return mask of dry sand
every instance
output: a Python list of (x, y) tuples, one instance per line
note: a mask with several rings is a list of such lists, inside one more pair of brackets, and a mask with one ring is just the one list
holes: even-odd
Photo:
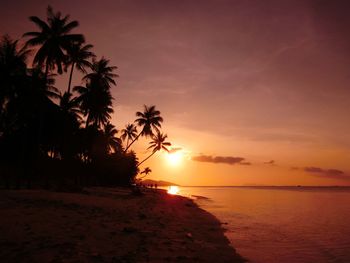
[(82, 193), (62, 193), (39, 190), (0, 190), (0, 262), (7, 262), (180, 262), (244, 262), (230, 245), (224, 234), (220, 223), (214, 216), (199, 208), (189, 199), (182, 197), (169, 195), (159, 190), (155, 191), (148, 190), (143, 196), (136, 196), (131, 194), (130, 190), (121, 188), (91, 188)]

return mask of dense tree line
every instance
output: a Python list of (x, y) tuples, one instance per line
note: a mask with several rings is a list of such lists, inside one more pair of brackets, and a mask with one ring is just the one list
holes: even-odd
[[(23, 187), (24, 182), (28, 187), (41, 185), (47, 187), (54, 185), (64, 187), (90, 185), (129, 185), (134, 181), (139, 171), (139, 166), (149, 157), (139, 163), (136, 154), (129, 148), (142, 136), (150, 138), (150, 156), (162, 149), (167, 151), (170, 144), (165, 141), (166, 137), (160, 130), (163, 119), (155, 106), (144, 106), (143, 112), (136, 112), (137, 118), (134, 123), (126, 125), (119, 136), (116, 128), (110, 121), (113, 110), (113, 98), (110, 91), (116, 84), (116, 67), (110, 65), (110, 61), (103, 57), (98, 60), (92, 50), (93, 46), (86, 43), (85, 36), (73, 32), (80, 24), (76, 21), (71, 21), (69, 16), (65, 16), (48, 6), (46, 21), (33, 15), (29, 19), (36, 26), (37, 31), (26, 32), (23, 36), (24, 43), (21, 47), (18, 40), (13, 40), (7, 35), (3, 36), (0, 42), (0, 166), (3, 185), (7, 187)], [(69, 80), (66, 87), (59, 89), (55, 88), (55, 78), (64, 73), (68, 74)], [(73, 86), (73, 74), (77, 70), (84, 74), (81, 86)]]

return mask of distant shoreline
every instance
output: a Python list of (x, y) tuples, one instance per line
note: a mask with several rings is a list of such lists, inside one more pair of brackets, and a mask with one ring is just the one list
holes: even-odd
[(242, 258), (237, 254), (225, 236), (221, 224), (214, 216), (198, 207), (192, 200), (181, 196), (171, 196), (161, 190), (147, 189), (144, 195), (140, 196), (131, 195), (129, 188), (91, 188), (81, 193), (62, 193), (39, 190), (0, 190), (0, 208), (3, 215), (0, 219), (0, 257), (7, 262), (23, 262), (23, 259), (36, 262), (50, 262), (54, 260), (63, 260), (90, 262), (162, 262), (168, 261), (185, 262), (245, 262)]
[(305, 186), (301, 185), (287, 186), (270, 186), (266, 185), (262, 186), (225, 186), (221, 185), (215, 186), (191, 186), (183, 185), (179, 185), (177, 186), (184, 187), (194, 187), (213, 188), (217, 187), (228, 188), (349, 188), (350, 190), (350, 185), (348, 186), (340, 186), (336, 185), (332, 186), (333, 185), (327, 186)]

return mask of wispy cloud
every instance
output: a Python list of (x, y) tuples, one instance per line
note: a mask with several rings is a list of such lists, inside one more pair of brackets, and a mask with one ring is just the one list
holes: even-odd
[(318, 177), (327, 178), (337, 179), (346, 180), (350, 180), (350, 175), (341, 170), (337, 169), (322, 169), (324, 168), (309, 166), (311, 167), (305, 167), (301, 168), (297, 167), (291, 167), (291, 170), (301, 170), (308, 173)]
[(182, 150), (182, 148), (180, 147), (174, 147), (170, 149), (169, 152), (170, 153), (175, 153)]
[(277, 164), (276, 163), (275, 160), (269, 160), (271, 161), (264, 162), (264, 164), (273, 166)]
[(233, 165), (237, 164), (242, 165), (251, 165), (251, 163), (244, 160), (246, 159), (242, 157), (224, 156), (216, 156), (204, 155), (200, 155), (198, 156), (193, 156), (192, 159), (193, 161), (204, 162), (220, 164), (226, 164)]

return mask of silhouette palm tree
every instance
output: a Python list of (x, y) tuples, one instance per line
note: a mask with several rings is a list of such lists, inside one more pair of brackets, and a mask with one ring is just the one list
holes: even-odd
[(148, 167), (147, 167), (140, 173), (143, 174), (147, 175), (152, 172), (152, 170)]
[(78, 98), (82, 112), (86, 118), (86, 127), (93, 125), (97, 127), (101, 127), (104, 124), (108, 122), (111, 117), (110, 113), (113, 113), (112, 102), (112, 97), (109, 90), (104, 90), (95, 85), (87, 84), (86, 87), (78, 86), (74, 87), (74, 91), (77, 91), (80, 95)]
[(163, 150), (169, 152), (169, 150), (167, 147), (167, 146), (171, 146), (171, 143), (169, 142), (165, 142), (165, 141), (167, 137), (166, 133), (165, 135), (157, 131), (157, 134), (152, 137), (152, 141), (150, 143), (150, 147), (149, 145), (148, 149), (152, 149), (152, 153), (137, 165), (137, 167), (138, 167), (152, 156), (158, 151)]
[(27, 46), (36, 46), (40, 45), (40, 47), (37, 51), (33, 61), (34, 65), (45, 66), (44, 76), (47, 77), (49, 71), (57, 67), (58, 74), (62, 74), (62, 67), (66, 61), (66, 56), (65, 52), (72, 43), (80, 43), (84, 42), (84, 36), (80, 34), (70, 34), (70, 32), (80, 24), (76, 20), (69, 22), (69, 15), (62, 17), (60, 12), (55, 13), (49, 5), (47, 11), (47, 23), (35, 15), (28, 18), (39, 28), (39, 32), (32, 31), (24, 34), (23, 37), (31, 37), (26, 43)]
[(84, 45), (83, 47), (82, 43), (73, 43), (72, 45), (68, 46), (67, 50), (68, 58), (67, 64), (71, 64), (71, 69), (69, 79), (68, 88), (67, 92), (70, 93), (71, 89), (71, 84), (74, 67), (80, 71), (85, 74), (87, 73), (85, 69), (86, 68), (91, 68), (92, 66), (91, 62), (87, 59), (91, 58), (95, 57), (94, 53), (89, 50), (94, 46), (90, 45)]
[(81, 121), (81, 117), (80, 114), (82, 113), (79, 107), (79, 102), (77, 97), (73, 97), (72, 99), (72, 94), (68, 92), (64, 92), (62, 96), (62, 94), (59, 95), (59, 105), (61, 110), (66, 114), (71, 116), (78, 121)]
[(63, 92), (65, 93), (59, 95), (59, 108), (61, 113), (60, 116), (61, 123), (60, 124), (61, 132), (60, 136), (61, 140), (60, 139), (61, 147), (61, 158), (72, 157), (74, 154), (74, 150), (77, 143), (75, 142), (76, 136), (75, 136), (79, 129), (80, 125), (82, 121), (81, 114), (82, 113), (80, 109), (79, 104), (77, 97), (72, 98), (72, 94), (67, 92)]
[(117, 137), (116, 136), (116, 135), (118, 132), (114, 125), (109, 122), (105, 125), (104, 130), (104, 135), (109, 153), (114, 152), (114, 153), (118, 152), (122, 150), (121, 141), (121, 139)]
[[(26, 90), (27, 78), (26, 62), (30, 51), (24, 47), (20, 49), (18, 46), (18, 41), (11, 39), (7, 34), (1, 38), (0, 45), (0, 140), (8, 134), (13, 134), (20, 127), (24, 126), (19, 117), (19, 110), (23, 105), (18, 97), (23, 94), (23, 90)], [(23, 160), (23, 144), (22, 147), (14, 147), (17, 151), (21, 153)]]
[(116, 84), (113, 78), (118, 76), (112, 72), (117, 68), (112, 66), (108, 66), (109, 60), (102, 58), (98, 61), (93, 59), (92, 68), (91, 66), (92, 72), (88, 74), (82, 79), (86, 81), (86, 87), (78, 86), (73, 89), (80, 94), (79, 99), (81, 103), (81, 108), (85, 116), (87, 116), (86, 123), (86, 127), (92, 124), (97, 127), (100, 127), (108, 122), (111, 117), (110, 114), (113, 113), (112, 102), (113, 97), (110, 92), (110, 88), (111, 84), (115, 85)]
[(0, 45), (0, 81), (1, 85), (0, 92), (0, 114), (3, 109), (3, 104), (6, 99), (10, 99), (16, 97), (18, 90), (19, 86), (23, 86), (19, 82), (25, 78), (26, 74), (26, 62), (29, 55), (31, 51), (24, 47), (20, 49), (18, 47), (18, 40), (14, 41), (7, 35), (2, 37)]
[(124, 129), (122, 129), (121, 133), (121, 138), (124, 142), (126, 138), (127, 139), (126, 148), (128, 148), (129, 142), (129, 141), (134, 139), (137, 135), (137, 129), (134, 124), (127, 124)]
[(101, 87), (101, 88), (108, 89), (111, 87), (111, 84), (116, 85), (114, 78), (118, 77), (118, 75), (112, 72), (118, 68), (114, 66), (109, 66), (109, 60), (108, 60), (103, 57), (98, 61), (93, 58), (93, 59), (91, 67), (92, 72), (84, 76), (83, 81), (84, 79), (87, 83), (97, 85)]
[(160, 111), (156, 110), (155, 106), (148, 106), (144, 105), (144, 111), (142, 112), (136, 112), (136, 116), (138, 117), (135, 121), (135, 123), (142, 128), (139, 134), (134, 138), (130, 144), (126, 149), (125, 152), (129, 149), (134, 142), (137, 141), (140, 136), (153, 136), (154, 134), (153, 130), (154, 130), (159, 133), (159, 128), (161, 128), (161, 123), (163, 122), (163, 118), (160, 115)]
[(148, 167), (147, 167), (145, 168), (144, 169), (140, 174), (145, 174), (145, 176), (146, 176), (153, 171)]
[(46, 100), (50, 98), (55, 99), (59, 99), (60, 94), (59, 90), (55, 87), (54, 86), (55, 83), (54, 74), (45, 75), (39, 67), (38, 67), (28, 70), (31, 82), (31, 88), (30, 92), (32, 93), (33, 98), (43, 98)]
[(142, 179), (148, 175), (148, 174), (152, 172), (152, 170), (148, 167), (147, 167), (139, 174), (144, 174), (142, 177), (138, 178), (138, 180)]

